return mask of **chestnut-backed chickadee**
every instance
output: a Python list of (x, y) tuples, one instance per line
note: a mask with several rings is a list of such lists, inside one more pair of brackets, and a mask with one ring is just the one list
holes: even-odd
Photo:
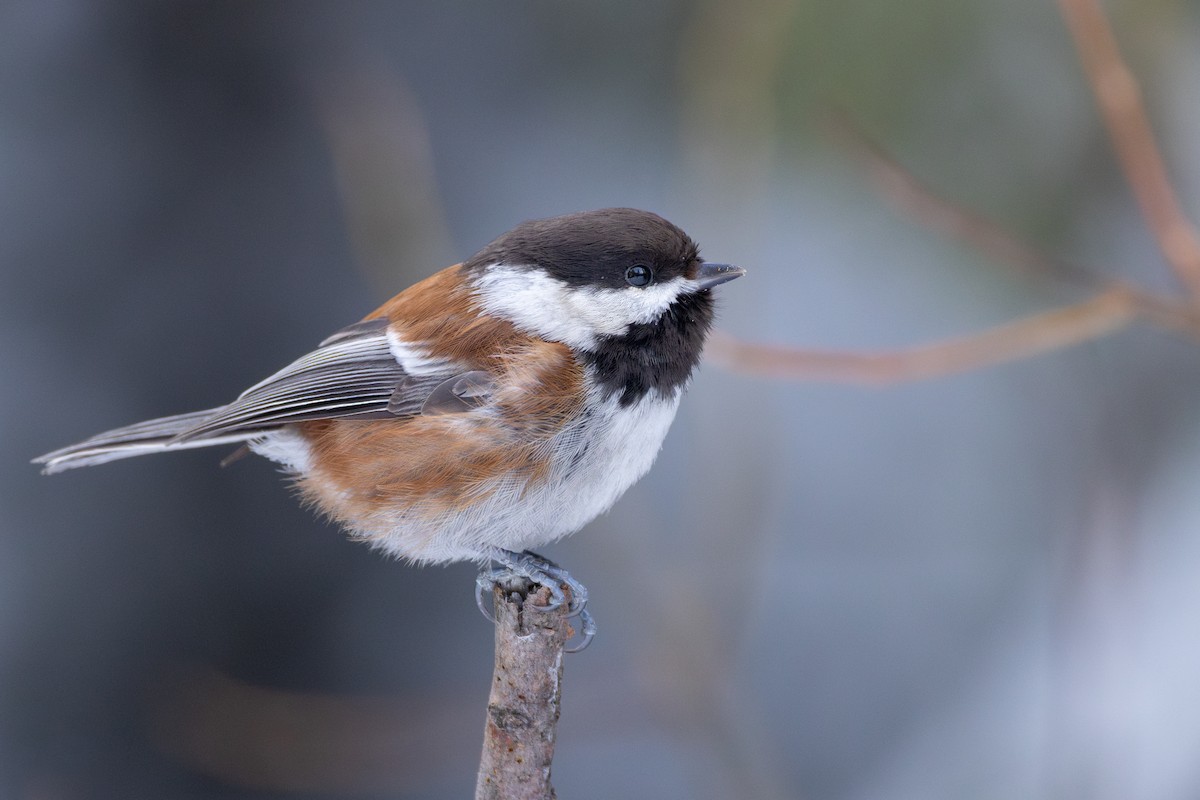
[(248, 389), (229, 405), (122, 427), (37, 458), (47, 474), (147, 453), (235, 443), (280, 463), (293, 475), (303, 498), (373, 545), (413, 562), (494, 561), (547, 589), (555, 606), (565, 601), (559, 582), (570, 585), (572, 610), (581, 611), (587, 595), (563, 570), (525, 551), (575, 532), (609, 507), (653, 464), (700, 354), (713, 317), (712, 287), (745, 274), (742, 268), (702, 261), (696, 244), (679, 228), (649, 211), (615, 208), (526, 222), (493, 241), (469, 261), (447, 268), (403, 291), (363, 320), (327, 338), (312, 352)]

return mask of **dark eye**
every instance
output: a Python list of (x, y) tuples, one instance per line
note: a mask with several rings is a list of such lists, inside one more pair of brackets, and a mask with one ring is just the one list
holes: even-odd
[(653, 274), (650, 268), (644, 265), (639, 264), (631, 267), (625, 272), (625, 278), (628, 284), (637, 287), (642, 287), (648, 285), (652, 280)]

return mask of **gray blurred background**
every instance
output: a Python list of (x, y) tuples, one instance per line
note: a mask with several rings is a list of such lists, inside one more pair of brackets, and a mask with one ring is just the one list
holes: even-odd
[[(12, 0), (0, 6), (0, 714), (0, 797), (33, 800), (96, 798), (466, 797), (474, 784), (491, 663), (492, 631), (473, 606), (473, 566), (418, 570), (384, 559), (298, 507), (272, 465), (253, 458), (219, 469), (220, 450), (132, 460), (44, 479), (27, 459), (111, 426), (223, 403), (415, 280), (467, 256), (521, 219), (612, 205), (644, 206), (682, 225), (713, 259), (744, 263), (751, 275), (720, 290), (722, 330), (745, 339), (807, 347), (883, 350), (970, 332), (1086, 297), (1080, 288), (1022, 276), (1002, 261), (916, 225), (888, 203), (825, 120), (839, 108), (932, 186), (1055, 254), (1166, 292), (1177, 289), (1120, 175), (1064, 23), (1049, 0), (646, 2), (251, 3)], [(569, 659), (554, 783), (569, 798), (1194, 798), (1200, 795), (1200, 349), (1183, 338), (1141, 328), (1045, 357), (889, 389), (769, 379), (704, 366), (653, 470), (611, 513), (548, 552), (590, 586), (601, 635), (586, 653)], [(1167, 1), (1109, 3), (1119, 40), (1141, 81), (1173, 181), (1194, 218), (1200, 204), (1200, 5)]]

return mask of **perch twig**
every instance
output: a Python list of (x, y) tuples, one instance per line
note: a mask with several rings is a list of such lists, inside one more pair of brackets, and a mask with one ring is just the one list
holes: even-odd
[(566, 616), (566, 604), (556, 611), (528, 610), (528, 604), (547, 605), (550, 593), (542, 587), (525, 598), (498, 585), (493, 593), (496, 624), (494, 673), (487, 710), (483, 750), (477, 781), (475, 800), (551, 800), (556, 797), (550, 778), (560, 708), (564, 647), (572, 632)]

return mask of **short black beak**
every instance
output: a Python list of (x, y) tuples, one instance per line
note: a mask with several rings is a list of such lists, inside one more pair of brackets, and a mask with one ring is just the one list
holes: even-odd
[(700, 289), (709, 289), (717, 285), (733, 280), (746, 274), (746, 269), (728, 264), (702, 262), (699, 267), (696, 278)]

